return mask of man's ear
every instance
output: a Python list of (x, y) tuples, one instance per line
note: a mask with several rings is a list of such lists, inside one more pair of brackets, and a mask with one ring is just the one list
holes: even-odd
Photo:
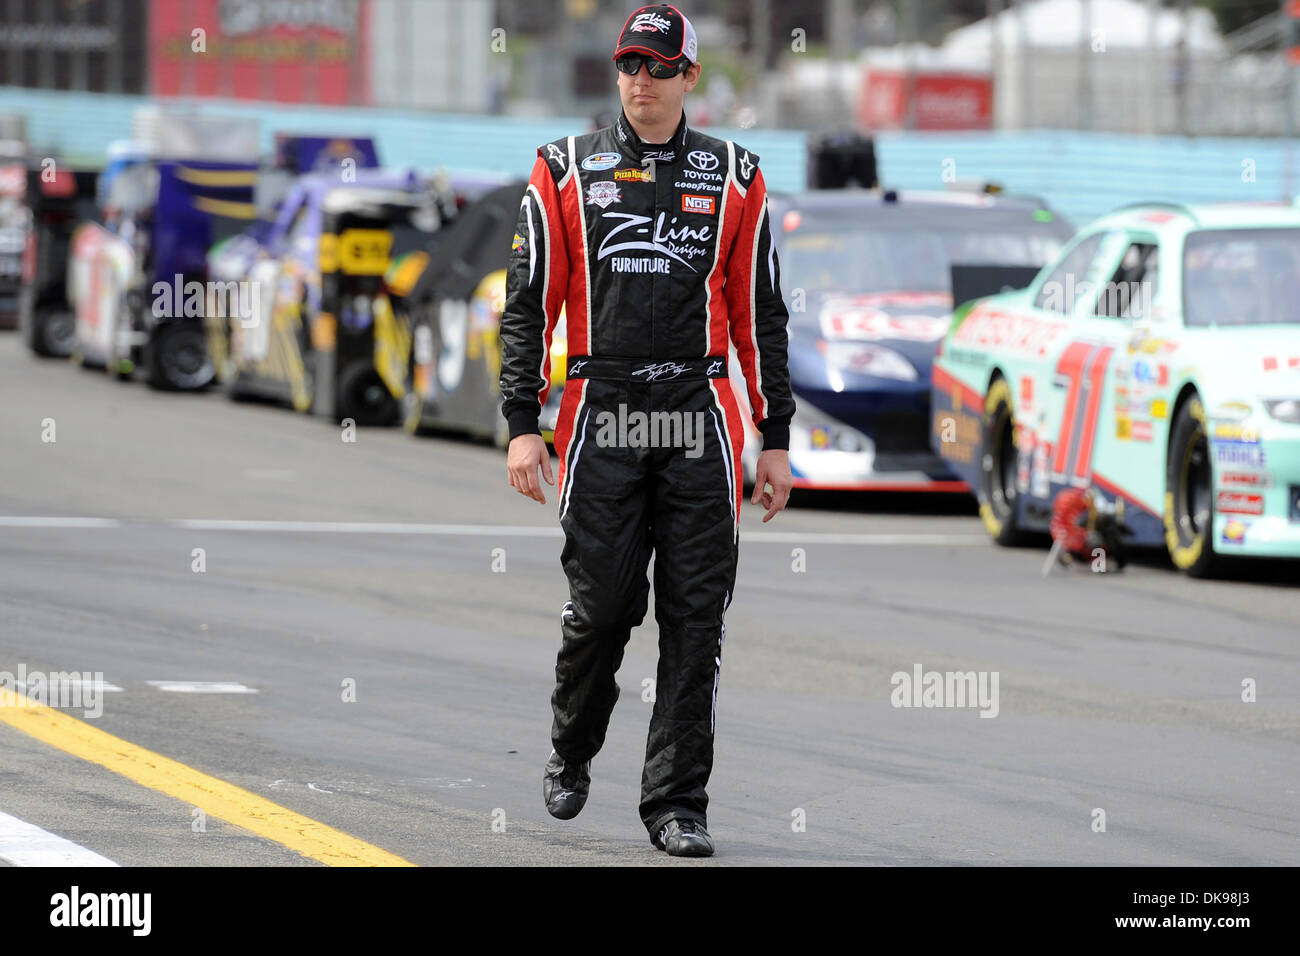
[(702, 66), (698, 62), (690, 66), (684, 74), (685, 78), (684, 90), (687, 92), (691, 91), (698, 83), (700, 79), (702, 71)]

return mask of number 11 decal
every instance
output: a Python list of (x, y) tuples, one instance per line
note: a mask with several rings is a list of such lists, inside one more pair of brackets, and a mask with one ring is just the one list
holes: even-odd
[(1106, 370), (1115, 348), (1084, 342), (1072, 342), (1063, 352), (1057, 365), (1054, 383), (1068, 388), (1052, 465), (1052, 479), (1073, 484), (1088, 484), (1091, 475), (1090, 466)]

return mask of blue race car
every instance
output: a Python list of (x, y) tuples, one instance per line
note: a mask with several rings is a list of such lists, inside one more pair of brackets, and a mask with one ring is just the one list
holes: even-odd
[[(790, 461), (796, 487), (835, 490), (966, 491), (968, 486), (930, 449), (930, 367), (938, 343), (948, 329), (953, 308), (952, 266), (1025, 266), (1030, 275), (1054, 256), (1073, 229), (1038, 199), (973, 193), (818, 190), (771, 200), (771, 222), (780, 264), (781, 286), (789, 312), (789, 368), (797, 408), (791, 430)], [(745, 477), (751, 481), (761, 442), (755, 433), (746, 444)]]

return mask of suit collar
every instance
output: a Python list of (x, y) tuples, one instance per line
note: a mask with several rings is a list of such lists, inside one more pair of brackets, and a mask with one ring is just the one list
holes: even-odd
[(615, 139), (618, 141), (620, 150), (639, 163), (649, 157), (660, 163), (676, 163), (684, 154), (687, 143), (689, 130), (684, 111), (675, 132), (669, 142), (664, 144), (651, 144), (643, 142), (637, 134), (622, 110), (613, 127)]

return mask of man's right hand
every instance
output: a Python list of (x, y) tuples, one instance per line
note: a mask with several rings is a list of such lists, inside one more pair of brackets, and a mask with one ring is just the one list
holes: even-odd
[(552, 474), (550, 458), (544, 439), (538, 434), (517, 435), (509, 444), (507, 460), (509, 483), (521, 493), (542, 503), (546, 501), (538, 474), (539, 469), (546, 482), (554, 486), (555, 482)]

